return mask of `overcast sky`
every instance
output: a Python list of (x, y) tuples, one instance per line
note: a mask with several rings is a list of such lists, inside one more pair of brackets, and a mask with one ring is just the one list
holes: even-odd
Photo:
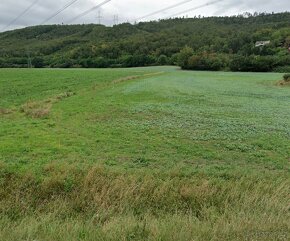
[[(175, 8), (167, 10), (141, 20), (151, 20), (168, 17), (186, 10), (197, 7), (197, 9), (178, 16), (195, 16), (199, 15), (206, 16), (211, 16), (234, 15), (246, 12), (279, 12), (290, 11), (290, 0), (223, 0), (208, 6), (200, 7), (205, 4), (216, 0), (188, 0), (189, 2)], [(111, 25), (113, 23), (114, 15), (118, 15), (119, 22), (131, 22), (139, 18), (156, 11), (184, 1), (186, 0), (112, 0), (100, 8), (102, 17), (101, 24)], [(20, 28), (33, 25), (38, 25), (54, 13), (73, 0), (38, 0), (38, 2), (25, 14), (5, 30), (10, 29)], [(1, 0), (0, 5), (0, 30), (2, 30), (26, 9), (37, 0)], [(105, 0), (76, 0), (74, 4), (47, 23), (52, 24), (57, 24), (66, 23), (71, 19), (87, 10), (104, 1)], [(98, 9), (75, 21), (74, 23), (97, 23)]]

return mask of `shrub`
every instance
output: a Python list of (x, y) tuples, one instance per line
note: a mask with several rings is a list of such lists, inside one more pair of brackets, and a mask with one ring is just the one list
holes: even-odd
[(284, 73), (290, 72), (290, 66), (277, 66), (279, 67), (275, 67), (273, 70), (273, 72)]
[(119, 61), (122, 63), (123, 67), (135, 67), (148, 66), (152, 65), (156, 63), (156, 59), (152, 56), (150, 55), (140, 54), (137, 54), (133, 55), (129, 55), (122, 57)]
[(32, 65), (36, 68), (43, 68), (45, 66), (44, 59), (41, 57), (36, 57), (32, 59)]
[(288, 73), (289, 74), (285, 74), (283, 77), (284, 81), (286, 82), (290, 82), (290, 74)]
[(249, 56), (235, 55), (232, 59), (231, 63), (230, 64), (230, 68), (232, 71), (259, 72), (268, 72), (273, 70), (273, 69), (277, 64), (275, 63), (276, 59), (274, 57), (270, 56), (263, 56), (253, 55)]
[(167, 65), (169, 61), (167, 56), (165, 55), (160, 55), (158, 59), (158, 65)]
[(215, 54), (203, 53), (202, 54), (193, 56), (189, 58), (188, 64), (190, 69), (197, 70), (209, 70), (216, 71), (220, 70), (225, 67), (226, 63), (225, 65), (223, 58), (222, 57)]

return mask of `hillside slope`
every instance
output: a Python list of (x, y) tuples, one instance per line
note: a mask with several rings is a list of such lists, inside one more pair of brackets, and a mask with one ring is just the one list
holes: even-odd
[[(290, 65), (289, 54), (287, 49), (290, 44), (290, 13), (281, 13), (277, 14), (263, 14), (252, 16), (219, 17), (184, 19), (173, 19), (142, 23), (133, 25), (126, 23), (111, 27), (100, 25), (58, 25), (30, 27), (18, 30), (0, 33), (0, 67), (27, 67), (29, 54), (31, 58), (33, 67), (105, 67), (114, 66), (127, 67), (153, 65), (173, 64), (177, 62), (177, 54), (186, 45), (192, 48), (195, 53), (210, 53), (218, 54), (220, 59), (229, 62), (236, 55), (248, 56), (249, 55), (276, 56), (279, 66)], [(262, 48), (255, 48), (255, 41), (271, 40), (271, 44)]]

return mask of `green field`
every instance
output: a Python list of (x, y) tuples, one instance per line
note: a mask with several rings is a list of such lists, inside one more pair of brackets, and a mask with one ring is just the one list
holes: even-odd
[(290, 224), (290, 88), (277, 86), (277, 82), (283, 78), (281, 74), (259, 73), (193, 72), (180, 70), (174, 67), (154, 67), (150, 68), (115, 69), (58, 69), (52, 70), (0, 69), (0, 240), (180, 240), (185, 241), (206, 240), (289, 240)]

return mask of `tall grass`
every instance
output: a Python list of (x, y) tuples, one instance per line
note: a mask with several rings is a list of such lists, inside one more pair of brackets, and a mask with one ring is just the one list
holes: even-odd
[(48, 165), (43, 168), (41, 176), (29, 173), (21, 174), (10, 171), (5, 167), (1, 168), (0, 207), (1, 216), (0, 221), (0, 240), (287, 240), (288, 236), (290, 215), (289, 210), (289, 179), (272, 175), (259, 177), (251, 175), (228, 179), (198, 175), (194, 176), (182, 176), (176, 172), (158, 173), (113, 171), (102, 167), (96, 167), (86, 170), (80, 170), (74, 166), (64, 165), (60, 167), (53, 165)]

